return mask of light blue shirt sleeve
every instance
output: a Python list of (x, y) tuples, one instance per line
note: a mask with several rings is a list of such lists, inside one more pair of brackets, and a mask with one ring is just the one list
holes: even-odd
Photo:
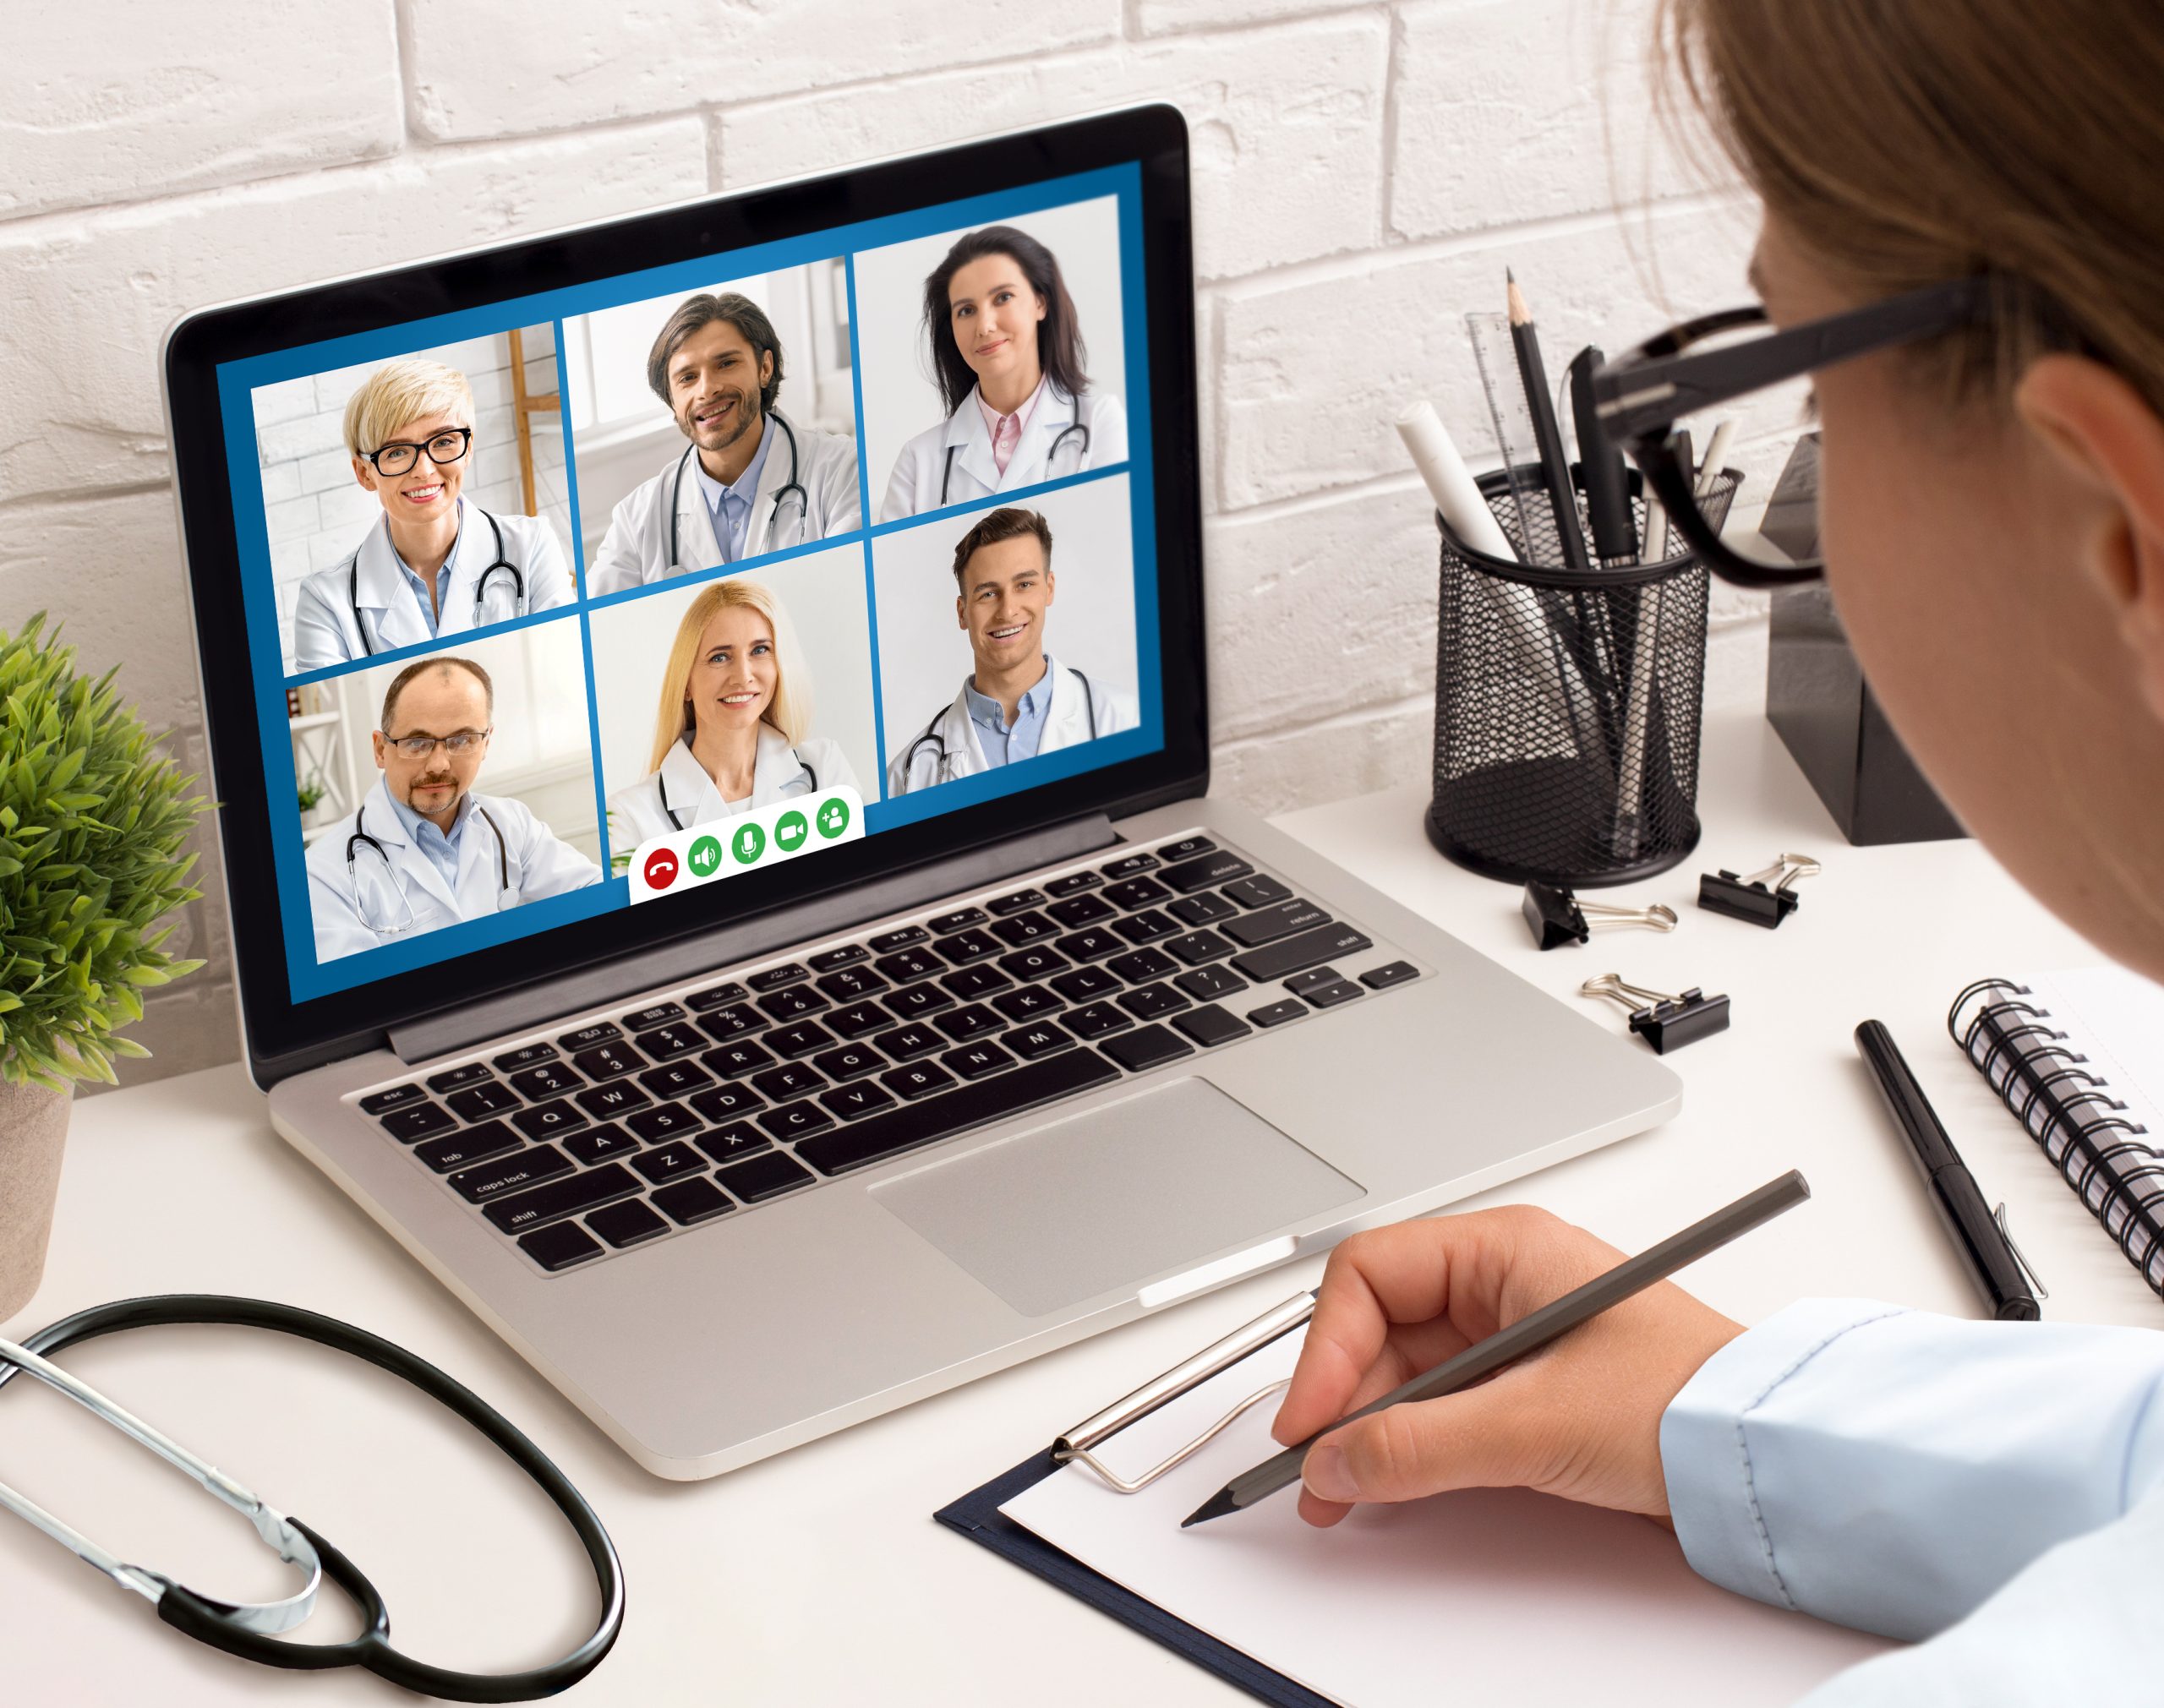
[[(1661, 1423), (1661, 1450), (1677, 1535), (1694, 1569), (1735, 1592), (1861, 1629), (1930, 1643), (1857, 1667), (1808, 1699), (1812, 1706), (2152, 1699), (2164, 1674), (2164, 1334), (2123, 1327), (1967, 1322), (1856, 1300), (1812, 1300), (1790, 1307), (1715, 1354), (1672, 1402)], [(2090, 1678), (2112, 1681), (2094, 1693), (2068, 1683)]]

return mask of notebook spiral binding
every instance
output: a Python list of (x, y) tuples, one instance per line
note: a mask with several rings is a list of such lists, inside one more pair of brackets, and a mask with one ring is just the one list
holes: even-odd
[(2152, 1289), (2164, 1296), (2164, 1151), (2147, 1142), (2148, 1129), (2125, 1116), (2126, 1105), (2112, 1097), (2109, 1083), (2089, 1069), (2085, 1057), (2070, 1047), (2068, 1034), (2052, 1029), (2051, 1013), (2033, 1003), (2030, 988), (2000, 978), (1973, 982), (1956, 997), (1947, 1016), (1949, 1034)]

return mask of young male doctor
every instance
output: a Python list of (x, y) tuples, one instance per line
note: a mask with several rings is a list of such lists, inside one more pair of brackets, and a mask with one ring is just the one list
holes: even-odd
[(481, 794), (473, 788), (487, 754), (493, 712), (493, 684), (483, 667), (464, 658), (441, 656), (417, 661), (401, 671), (388, 689), (372, 746), (383, 776), (354, 813), (324, 831), (306, 854), (317, 956), (320, 963), (598, 882), (600, 867), (553, 833), (519, 800)]
[(1044, 650), (1044, 625), (1055, 593), (1051, 531), (1043, 516), (1033, 510), (1007, 506), (985, 515), (956, 545), (957, 624), (969, 636), (974, 666), (953, 702), (914, 731), (888, 766), (888, 793), (893, 797), (1136, 727), (1135, 704), (1100, 678), (1057, 662)]
[(855, 530), (862, 521), (855, 439), (792, 423), (775, 407), (784, 368), (777, 335), (764, 312), (748, 298), (732, 293), (694, 295), (679, 305), (661, 330), (648, 356), (648, 381), (690, 444), (671, 462), (618, 502), (588, 577), (589, 595), (613, 593), (686, 573), (719, 567)]

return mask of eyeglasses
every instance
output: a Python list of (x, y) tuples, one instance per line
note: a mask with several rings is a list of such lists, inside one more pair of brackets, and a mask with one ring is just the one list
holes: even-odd
[(440, 737), (418, 732), (397, 738), (385, 737), (386, 744), (410, 760), (419, 761), (428, 760), (440, 745), (451, 759), (461, 758), (478, 750), (493, 733), (491, 729), (462, 730)]
[[(1877, 350), (1945, 334), (1987, 320), (1992, 314), (1995, 281), (1975, 276), (1924, 289), (1781, 330), (1772, 330), (1763, 307), (1755, 305), (1700, 317), (1670, 329), (1599, 368), (1593, 377), (1596, 406), (1604, 434), (1630, 453), (1680, 534), (1714, 573), (1735, 586), (1761, 590), (1808, 584), (1822, 578), (1816, 481), (1804, 492), (1784, 488), (1774, 496), (1779, 526), (1754, 538), (1725, 538), (1701, 506), (1678, 423), (1687, 416)], [(1782, 539), (1797, 545), (1795, 554), (1783, 549)]]
[(463, 428), (448, 428), (430, 437), (425, 443), (391, 442), (364, 456), (380, 476), (396, 477), (413, 470), (424, 450), (434, 466), (456, 462), (464, 457), (470, 445), (472, 429)]

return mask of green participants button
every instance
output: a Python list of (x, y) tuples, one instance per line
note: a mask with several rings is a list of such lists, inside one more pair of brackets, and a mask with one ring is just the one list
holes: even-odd
[(757, 824), (746, 822), (731, 832), (731, 854), (740, 865), (747, 865), (755, 863), (764, 851), (766, 839), (764, 832)]
[(702, 836), (692, 843), (686, 856), (688, 867), (697, 877), (702, 878), (711, 877), (719, 869), (723, 857), (719, 843), (713, 836)]
[(783, 815), (775, 823), (773, 834), (776, 845), (784, 854), (793, 854), (802, 846), (809, 832), (808, 822), (801, 811), (791, 810)]
[(845, 800), (838, 797), (828, 799), (817, 808), (817, 827), (822, 838), (831, 839), (839, 837), (848, 829), (850, 821), (850, 808)]

